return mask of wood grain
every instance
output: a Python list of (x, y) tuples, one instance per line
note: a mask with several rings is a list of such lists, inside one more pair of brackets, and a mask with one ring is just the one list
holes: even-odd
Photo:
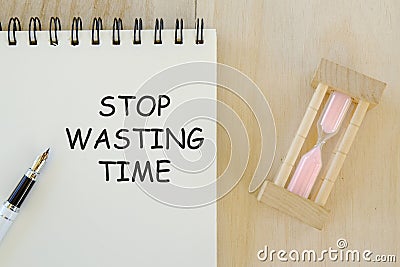
[[(256, 253), (266, 245), (271, 249), (315, 249), (320, 250), (335, 246), (338, 238), (345, 238), (353, 249), (370, 249), (381, 253), (396, 254), (399, 259), (400, 244), (398, 240), (400, 211), (399, 194), (400, 190), (399, 175), (400, 122), (396, 114), (400, 113), (400, 49), (400, 33), (400, 2), (393, 0), (376, 1), (370, 0), (331, 1), (301, 0), (262, 1), (198, 0), (197, 15), (205, 17), (208, 25), (216, 28), (218, 33), (218, 61), (235, 67), (244, 72), (258, 84), (269, 101), (275, 116), (277, 132), (277, 148), (275, 161), (268, 178), (273, 180), (296, 132), (314, 91), (309, 84), (322, 57), (351, 68), (388, 84), (379, 105), (369, 111), (362, 124), (328, 200), (327, 207), (332, 213), (321, 232), (261, 203), (257, 203), (256, 194), (248, 194), (247, 187), (254, 170), (254, 165), (249, 166), (243, 178), (236, 188), (218, 203), (218, 261), (221, 266), (365, 266), (365, 263), (338, 263), (328, 262), (311, 264), (307, 263), (292, 264), (275, 262), (271, 263), (258, 261)], [(235, 107), (247, 126), (254, 126), (251, 116), (238, 105), (234, 96), (220, 92), (219, 99)], [(251, 160), (257, 159), (257, 135), (250, 130), (251, 146)], [(218, 157), (221, 172), (229, 154), (220, 149)], [(304, 143), (302, 154), (315, 144)], [(218, 139), (220, 148), (226, 147), (224, 140)], [(311, 128), (310, 135), (316, 138), (317, 132)]]
[[(125, 29), (132, 29), (134, 17), (143, 17), (145, 28), (152, 28), (156, 17), (164, 17), (167, 28), (172, 28), (174, 19), (179, 16), (185, 19), (185, 26), (194, 27), (195, 15), (206, 18), (206, 27), (216, 27), (218, 34), (218, 61), (240, 69), (258, 84), (269, 101), (275, 116), (278, 137), (276, 158), (268, 179), (275, 176), (302, 118), (313, 93), (310, 82), (321, 58), (326, 58), (386, 82), (388, 86), (379, 105), (367, 114), (326, 205), (332, 212), (323, 231), (319, 231), (257, 201), (256, 194), (249, 194), (247, 189), (259, 155), (258, 145), (259, 133), (250, 130), (251, 148), (251, 161), (242, 180), (235, 189), (218, 203), (218, 266), (292, 266), (287, 264), (261, 262), (257, 260), (257, 251), (267, 245), (272, 249), (315, 249), (320, 250), (335, 246), (337, 238), (346, 238), (350, 248), (370, 249), (378, 253), (396, 254), (400, 257), (399, 229), (400, 207), (400, 184), (398, 180), (400, 172), (400, 124), (398, 120), (400, 95), (400, 2), (395, 0), (341, 0), (335, 1), (301, 0), (297, 1), (285, 0), (237, 0), (173, 0), (167, 1), (157, 0), (135, 1), (127, 0), (31, 0), (11, 1), (1, 0), (0, 19), (4, 27), (10, 16), (19, 16), (25, 30), (31, 16), (39, 16), (43, 22), (44, 29), (48, 29), (48, 21), (51, 16), (60, 16), (64, 29), (69, 29), (73, 16), (82, 16), (84, 29), (90, 29), (92, 17), (99, 16), (105, 18), (105, 28), (111, 29), (113, 17), (122, 17)], [(255, 121), (248, 108), (235, 96), (225, 91), (218, 95), (220, 99), (236, 109), (248, 129), (255, 129)], [(218, 166), (220, 174), (229, 160), (229, 145), (225, 134), (219, 128), (218, 135)], [(338, 263), (324, 262), (315, 266), (338, 266)], [(364, 266), (364, 263), (346, 263), (345, 266)], [(293, 266), (314, 266), (308, 263), (300, 263)], [(305, 143), (304, 150), (313, 145)]]
[(322, 59), (311, 83), (312, 87), (316, 88), (321, 83), (326, 84), (334, 90), (337, 90), (343, 92), (357, 100), (363, 100), (367, 102), (372, 106), (378, 104), (385, 88), (386, 88), (386, 84), (373, 78), (367, 76), (356, 71), (343, 66), (325, 59)]
[(70, 29), (72, 24), (73, 17), (78, 16), (82, 17), (83, 29), (91, 29), (92, 25), (92, 21), (94, 17), (102, 17), (103, 23), (105, 29), (112, 29), (113, 21), (115, 17), (122, 18), (124, 29), (133, 29), (135, 17), (141, 17), (143, 20), (143, 26), (146, 30), (154, 28), (155, 18), (164, 18), (164, 27), (168, 29), (174, 28), (175, 18), (183, 18), (185, 22), (186, 27), (194, 28), (195, 22), (195, 0), (189, 0), (160, 1), (154, 0), (141, 1), (135, 0), (120, 0), (116, 1), (110, 0), (90, 0), (86, 1), (68, 0), (36, 0), (14, 1), (1, 0), (0, 17), (4, 30), (8, 24), (8, 19), (12, 16), (16, 16), (20, 18), (23, 29), (27, 30), (30, 17), (37, 16), (41, 19), (44, 30), (48, 30), (51, 16), (57, 16), (61, 19), (62, 29)]
[(329, 215), (329, 211), (326, 210), (321, 206), (308, 199), (299, 196), (281, 187), (270, 181), (266, 181), (262, 188), (263, 194), (259, 194), (259, 200), (264, 203), (278, 210), (296, 218), (305, 223), (320, 230), (322, 229)]

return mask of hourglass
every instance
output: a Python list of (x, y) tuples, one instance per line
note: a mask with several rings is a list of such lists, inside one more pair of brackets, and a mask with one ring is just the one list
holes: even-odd
[[(308, 224), (318, 229), (322, 228), (330, 212), (324, 207), (347, 155), (367, 111), (379, 103), (386, 84), (377, 80), (322, 58), (311, 84), (315, 91), (300, 125), (292, 142), (288, 152), (274, 180), (264, 182), (258, 196), (258, 200), (270, 206), (295, 217)], [(309, 132), (318, 113), (320, 113), (316, 126), (318, 130), (318, 140), (312, 141)], [(300, 152), (306, 140), (315, 144), (313, 148), (299, 158)], [(333, 142), (337, 140), (333, 150), (324, 152), (325, 143)], [(330, 159), (326, 162), (322, 161), (324, 155)], [(326, 103), (321, 113), (321, 106), (325, 99)]]
[(336, 135), (351, 104), (351, 97), (345, 94), (334, 91), (331, 94), (317, 124), (318, 130), (318, 140), (316, 145), (307, 153), (302, 157), (290, 182), (287, 188), (288, 190), (301, 196), (307, 198), (309, 197), (311, 190), (318, 176), (322, 166), (322, 146), (332, 137)]

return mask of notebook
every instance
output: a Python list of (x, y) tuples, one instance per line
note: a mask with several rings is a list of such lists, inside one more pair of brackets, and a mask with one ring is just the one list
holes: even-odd
[[(216, 204), (212, 200), (217, 195), (214, 183), (216, 179), (216, 89), (212, 82), (216, 80), (216, 70), (210, 62), (216, 62), (216, 30), (203, 29), (200, 33), (194, 29), (183, 29), (183, 44), (176, 44), (175, 29), (145, 30), (140, 31), (140, 44), (134, 44), (134, 31), (139, 41), (139, 30), (100, 30), (97, 36), (97, 30), (58, 30), (55, 34), (53, 26), (51, 31), (36, 31), (37, 45), (29, 44), (29, 35), (34, 36), (32, 31), (15, 31), (16, 45), (10, 45), (7, 31), (0, 32), (1, 76), (1, 94), (0, 101), (1, 125), (0, 138), (2, 174), (0, 182), (0, 198), (5, 201), (35, 157), (50, 147), (50, 157), (31, 193), (23, 205), (20, 214), (0, 246), (0, 266), (14, 267), (95, 266), (216, 266)], [(196, 189), (208, 184), (206, 192), (197, 194)], [(93, 33), (98, 37), (100, 45), (92, 44)], [(11, 39), (16, 28), (10, 27)]]

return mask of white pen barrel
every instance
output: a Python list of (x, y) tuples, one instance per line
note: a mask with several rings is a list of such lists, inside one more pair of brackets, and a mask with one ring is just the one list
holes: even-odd
[(16, 218), (18, 214), (18, 209), (17, 211), (13, 211), (12, 208), (8, 202), (7, 202), (3, 204), (0, 209), (0, 242), (1, 242), (11, 226), (13, 222)]

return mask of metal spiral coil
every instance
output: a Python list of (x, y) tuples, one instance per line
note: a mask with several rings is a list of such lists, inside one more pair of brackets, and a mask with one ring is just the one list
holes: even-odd
[(159, 19), (157, 18), (155, 22), (154, 35), (154, 44), (162, 44), (162, 31), (164, 28), (163, 18)]
[(16, 35), (16, 31), (21, 31), (21, 25), (20, 21), (18, 17), (13, 17), (11, 18), (10, 18), (8, 26), (8, 42), (10, 46), (15, 46), (17, 43)]
[(141, 38), (142, 24), (142, 20), (140, 17), (139, 19), (135, 18), (134, 29), (134, 34), (133, 43), (134, 45), (141, 44)]
[(99, 45), (100, 43), (100, 30), (103, 30), (103, 25), (101, 17), (98, 17), (93, 19), (92, 30), (92, 45)]
[[(59, 18), (57, 17), (51, 17), (50, 22), (49, 31), (50, 41), (50, 45), (56, 46), (57, 44), (58, 46), (58, 40), (57, 31), (61, 31), (61, 23)], [(54, 36), (53, 35), (53, 26), (54, 28)], [(53, 40), (53, 36), (54, 38)]]
[(74, 17), (73, 20), (71, 30), (71, 44), (72, 46), (76, 46), (79, 45), (79, 30), (82, 30), (82, 21), (80, 17)]
[(183, 44), (183, 19), (176, 19), (175, 28), (175, 44)]
[(41, 31), (42, 29), (41, 22), (39, 18), (37, 17), (32, 17), (30, 18), (29, 27), (29, 44), (32, 45), (36, 45), (38, 44), (37, 39), (36, 32), (37, 30)]
[(204, 44), (204, 22), (203, 17), (201, 20), (198, 18), (197, 17), (196, 28), (196, 44)]
[[(17, 45), (16, 31), (21, 31), (21, 24), (18, 17), (13, 17), (9, 19), (8, 28), (8, 43), (11, 47)], [(55, 46), (59, 44), (58, 31), (61, 31), (61, 22), (59, 17), (50, 17), (49, 34), (50, 45)], [(29, 38), (29, 45), (38, 45), (37, 32), (42, 30), (41, 20), (37, 17), (31, 17), (29, 23), (29, 30), (28, 34)], [(92, 27), (91, 44), (94, 45), (100, 45), (100, 31), (103, 30), (103, 22), (101, 16), (93, 19)], [(72, 22), (71, 33), (71, 45), (75, 46), (79, 45), (79, 31), (82, 30), (82, 19), (79, 17), (74, 17)], [(112, 45), (121, 45), (121, 36), (120, 32), (123, 28), (122, 18), (114, 18), (112, 32)], [(180, 19), (175, 19), (174, 39), (174, 43), (180, 45), (184, 44), (184, 22), (182, 18)], [(141, 18), (135, 18), (133, 33), (133, 45), (138, 45), (142, 44), (142, 37), (143, 23)], [(155, 20), (154, 31), (154, 44), (158, 45), (163, 43), (162, 32), (164, 29), (164, 22), (162, 18), (158, 18)], [(196, 20), (195, 35), (195, 44), (204, 44), (204, 20), (197, 18)], [(2, 29), (2, 25), (0, 21), (0, 32)]]
[(112, 41), (113, 45), (120, 45), (121, 41), (120, 34), (120, 30), (123, 30), (123, 26), (122, 21), (120, 18), (114, 18), (113, 26)]

